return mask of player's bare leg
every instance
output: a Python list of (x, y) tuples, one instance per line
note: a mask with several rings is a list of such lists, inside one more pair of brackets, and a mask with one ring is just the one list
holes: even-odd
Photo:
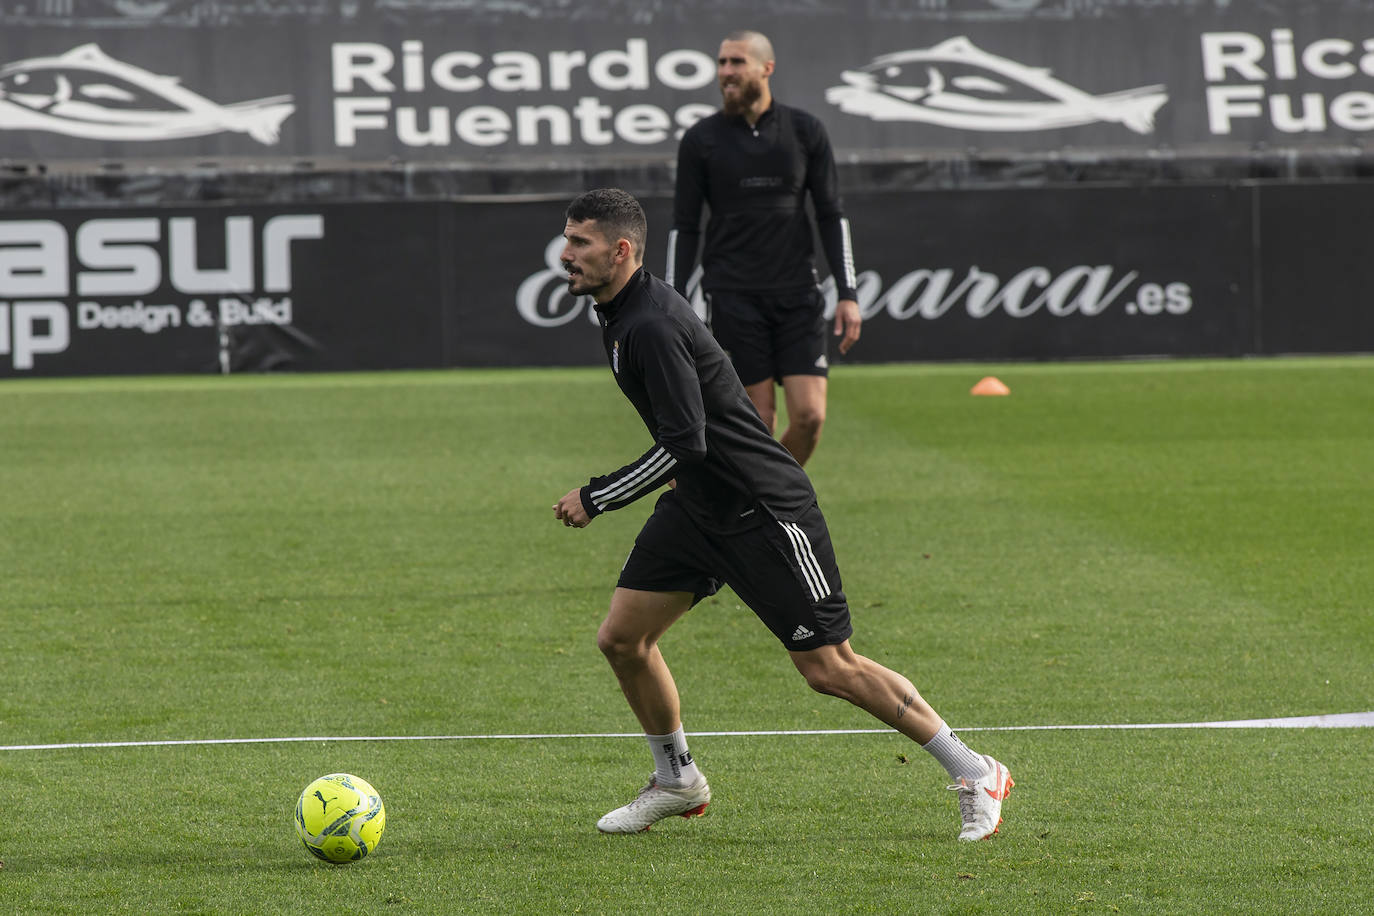
[(774, 380), (769, 379), (745, 386), (745, 390), (771, 435), (775, 431), (776, 423), (776, 397)]
[(657, 646), (658, 641), (671, 625), (691, 608), (692, 594), (685, 592), (648, 592), (616, 587), (608, 613), (597, 634), (598, 646), (607, 659), (632, 710), (647, 734), (668, 734), (680, 726), (679, 696), (672, 675)]
[(814, 690), (848, 700), (921, 745), (944, 766), (956, 783), (948, 787), (957, 791), (962, 822), (960, 840), (982, 840), (997, 832), (1003, 799), (1014, 784), (1006, 767), (990, 756), (975, 753), (964, 745), (905, 677), (854, 652), (847, 642), (808, 651), (790, 653), (794, 664)]
[(609, 611), (598, 632), (598, 645), (610, 664), (628, 702), (644, 730), (655, 759), (655, 772), (633, 801), (604, 815), (596, 825), (602, 833), (635, 833), (648, 830), (653, 823), (673, 815), (688, 817), (703, 813), (710, 800), (710, 788), (692, 760), (681, 725), (679, 697), (676, 685), (657, 645), (663, 633), (692, 606), (692, 594), (685, 592), (651, 592), (616, 588)]
[(813, 650), (789, 653), (795, 665), (810, 687), (818, 692), (847, 700), (918, 743), (925, 744), (935, 736), (944, 722), (906, 677), (854, 652), (846, 641), (837, 645), (824, 646)]
[(804, 465), (818, 445), (826, 416), (827, 380), (826, 376), (806, 375), (789, 375), (782, 378), (788, 425), (781, 437), (781, 442), (792, 454), (799, 464)]

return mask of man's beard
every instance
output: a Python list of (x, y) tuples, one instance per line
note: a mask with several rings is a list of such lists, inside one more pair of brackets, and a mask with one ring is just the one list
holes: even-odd
[[(574, 295), (593, 295), (609, 283), (613, 274), (613, 258), (608, 255), (604, 264), (592, 264), (580, 269), (579, 273), (568, 278), (568, 288), (570, 293)], [(592, 268), (589, 273), (586, 267)]]
[(752, 80), (743, 80), (735, 84), (738, 92), (732, 97), (723, 95), (723, 112), (729, 116), (742, 116), (750, 110), (755, 102), (761, 98), (762, 92), (762, 85), (760, 81)]

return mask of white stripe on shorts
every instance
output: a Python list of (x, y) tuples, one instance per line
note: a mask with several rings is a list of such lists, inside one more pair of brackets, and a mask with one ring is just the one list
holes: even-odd
[(815, 556), (809, 539), (803, 530), (793, 522), (779, 522), (792, 544), (795, 556), (810, 589), (813, 602), (819, 602), (832, 592)]

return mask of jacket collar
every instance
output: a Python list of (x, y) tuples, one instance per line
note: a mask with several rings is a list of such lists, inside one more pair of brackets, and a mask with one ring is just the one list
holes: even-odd
[(594, 308), (601, 316), (603, 324), (614, 319), (619, 310), (636, 291), (647, 282), (648, 272), (641, 264), (631, 276), (624, 286), (613, 299), (603, 304), (595, 304)]
[(775, 116), (778, 104), (775, 98), (770, 101), (769, 107), (761, 113), (757, 122), (752, 127), (743, 115), (725, 115), (722, 110), (722, 115), (728, 122), (736, 124), (750, 130), (756, 131), (763, 125)]

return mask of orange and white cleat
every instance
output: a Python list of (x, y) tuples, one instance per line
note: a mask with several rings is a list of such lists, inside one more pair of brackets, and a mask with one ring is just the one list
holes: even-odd
[(957, 792), (963, 827), (957, 839), (964, 841), (974, 841), (988, 838), (998, 832), (998, 825), (1003, 821), (1000, 814), (1003, 801), (1014, 784), (1008, 769), (992, 757), (983, 754), (988, 770), (986, 775), (971, 782), (963, 779), (948, 788)]
[(606, 814), (597, 822), (597, 829), (603, 833), (616, 834), (636, 833), (646, 831), (659, 820), (676, 815), (687, 818), (703, 814), (712, 796), (704, 776), (695, 783), (681, 787), (664, 787), (657, 784), (655, 777), (651, 776), (648, 784), (641, 789), (633, 801)]

